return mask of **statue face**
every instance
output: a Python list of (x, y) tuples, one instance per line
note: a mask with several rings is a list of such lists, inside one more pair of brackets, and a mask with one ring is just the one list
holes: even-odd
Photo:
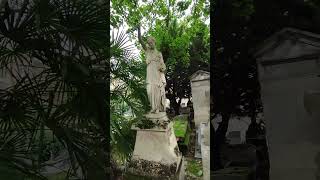
[(155, 48), (155, 39), (153, 37), (149, 37), (147, 41), (150, 48), (153, 49)]

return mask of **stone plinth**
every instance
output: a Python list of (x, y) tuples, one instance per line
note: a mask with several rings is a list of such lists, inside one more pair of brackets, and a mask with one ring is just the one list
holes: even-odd
[(135, 126), (132, 127), (132, 129), (137, 131), (135, 145), (133, 155), (128, 169), (130, 173), (135, 174), (142, 176), (158, 178), (163, 179), (172, 179), (177, 178), (182, 156), (179, 150), (175, 135), (173, 129), (173, 123), (168, 121), (168, 119), (165, 113), (161, 113), (157, 114), (150, 114), (146, 115), (146, 118), (155, 123), (155, 127), (147, 129), (143, 129)]

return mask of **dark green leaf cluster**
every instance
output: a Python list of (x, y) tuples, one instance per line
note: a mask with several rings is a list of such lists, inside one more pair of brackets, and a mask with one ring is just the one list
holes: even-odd
[(0, 69), (9, 80), (7, 87), (2, 87), (0, 95), (0, 141), (4, 148), (0, 148), (0, 162), (6, 162), (8, 168), (17, 171), (26, 176), (33, 176), (42, 178), (42, 170), (48, 157), (43, 156), (43, 152), (47, 152), (48, 146), (53, 139), (48, 138), (48, 130), (52, 135), (68, 153), (71, 164), (67, 176), (79, 176), (86, 179), (99, 179), (108, 177), (107, 166), (109, 156), (108, 147), (109, 128), (106, 121), (107, 95), (108, 53), (107, 55), (108, 39), (107, 6), (100, 1), (78, 0), (54, 0), (32, 1), (22, 0), (15, 4), (9, 1), (0, 7)]

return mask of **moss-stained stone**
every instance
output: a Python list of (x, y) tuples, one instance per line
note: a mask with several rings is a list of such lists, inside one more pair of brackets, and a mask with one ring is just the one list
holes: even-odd
[(140, 160), (131, 160), (131, 161), (128, 166), (128, 171), (132, 174), (141, 176), (148, 177), (163, 179), (173, 179), (177, 178), (177, 173), (176, 171), (177, 167), (177, 163), (171, 164), (170, 165), (162, 164), (158, 162), (147, 161), (142, 159), (138, 159)]

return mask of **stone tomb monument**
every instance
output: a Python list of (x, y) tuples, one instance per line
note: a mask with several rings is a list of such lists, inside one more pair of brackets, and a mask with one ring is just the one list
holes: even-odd
[(210, 73), (202, 70), (199, 70), (193, 74), (190, 78), (191, 84), (192, 97), (194, 113), (194, 119), (196, 131), (195, 155), (196, 158), (202, 158), (201, 155), (201, 139), (200, 128), (200, 124), (209, 122), (210, 114)]
[(195, 72), (190, 78), (191, 83), (192, 97), (194, 113), (194, 117), (195, 125), (197, 128), (203, 122), (207, 123), (209, 121), (210, 115), (210, 73), (202, 70), (198, 70), (200, 71)]
[(163, 61), (162, 54), (155, 47), (155, 40), (151, 37), (146, 45), (143, 44), (146, 56), (147, 70), (147, 75), (146, 80), (148, 97), (151, 107), (151, 109), (149, 113), (145, 115), (146, 120), (143, 122), (146, 124), (152, 124), (152, 127), (142, 127), (138, 125), (133, 125), (132, 129), (137, 131), (135, 145), (133, 155), (128, 169), (129, 173), (141, 176), (150, 177), (153, 179), (177, 179), (182, 157), (178, 147), (177, 141), (173, 129), (173, 123), (169, 121), (165, 109), (166, 98), (165, 95), (165, 84), (166, 86), (165, 71), (166, 67)]
[(210, 179), (210, 132), (210, 126), (209, 122), (210, 116), (210, 73), (205, 71), (199, 70), (193, 74), (190, 78), (192, 91), (192, 99), (193, 103), (194, 115), (195, 126), (197, 134), (197, 140), (195, 146), (195, 157), (202, 159), (204, 177), (204, 180)]
[[(291, 28), (286, 28), (270, 37), (255, 50), (255, 55), (258, 65), (259, 78), (261, 86), (261, 92), (266, 122), (266, 129), (269, 152), (270, 164), (270, 180), (284, 180), (284, 179), (297, 180), (305, 179), (308, 180), (318, 180), (317, 173), (318, 175), (319, 160), (318, 155), (320, 151), (320, 117), (319, 119), (320, 106), (313, 108), (316, 104), (320, 105), (320, 99), (314, 92), (320, 91), (320, 35)], [(306, 110), (311, 108), (310, 113)]]

